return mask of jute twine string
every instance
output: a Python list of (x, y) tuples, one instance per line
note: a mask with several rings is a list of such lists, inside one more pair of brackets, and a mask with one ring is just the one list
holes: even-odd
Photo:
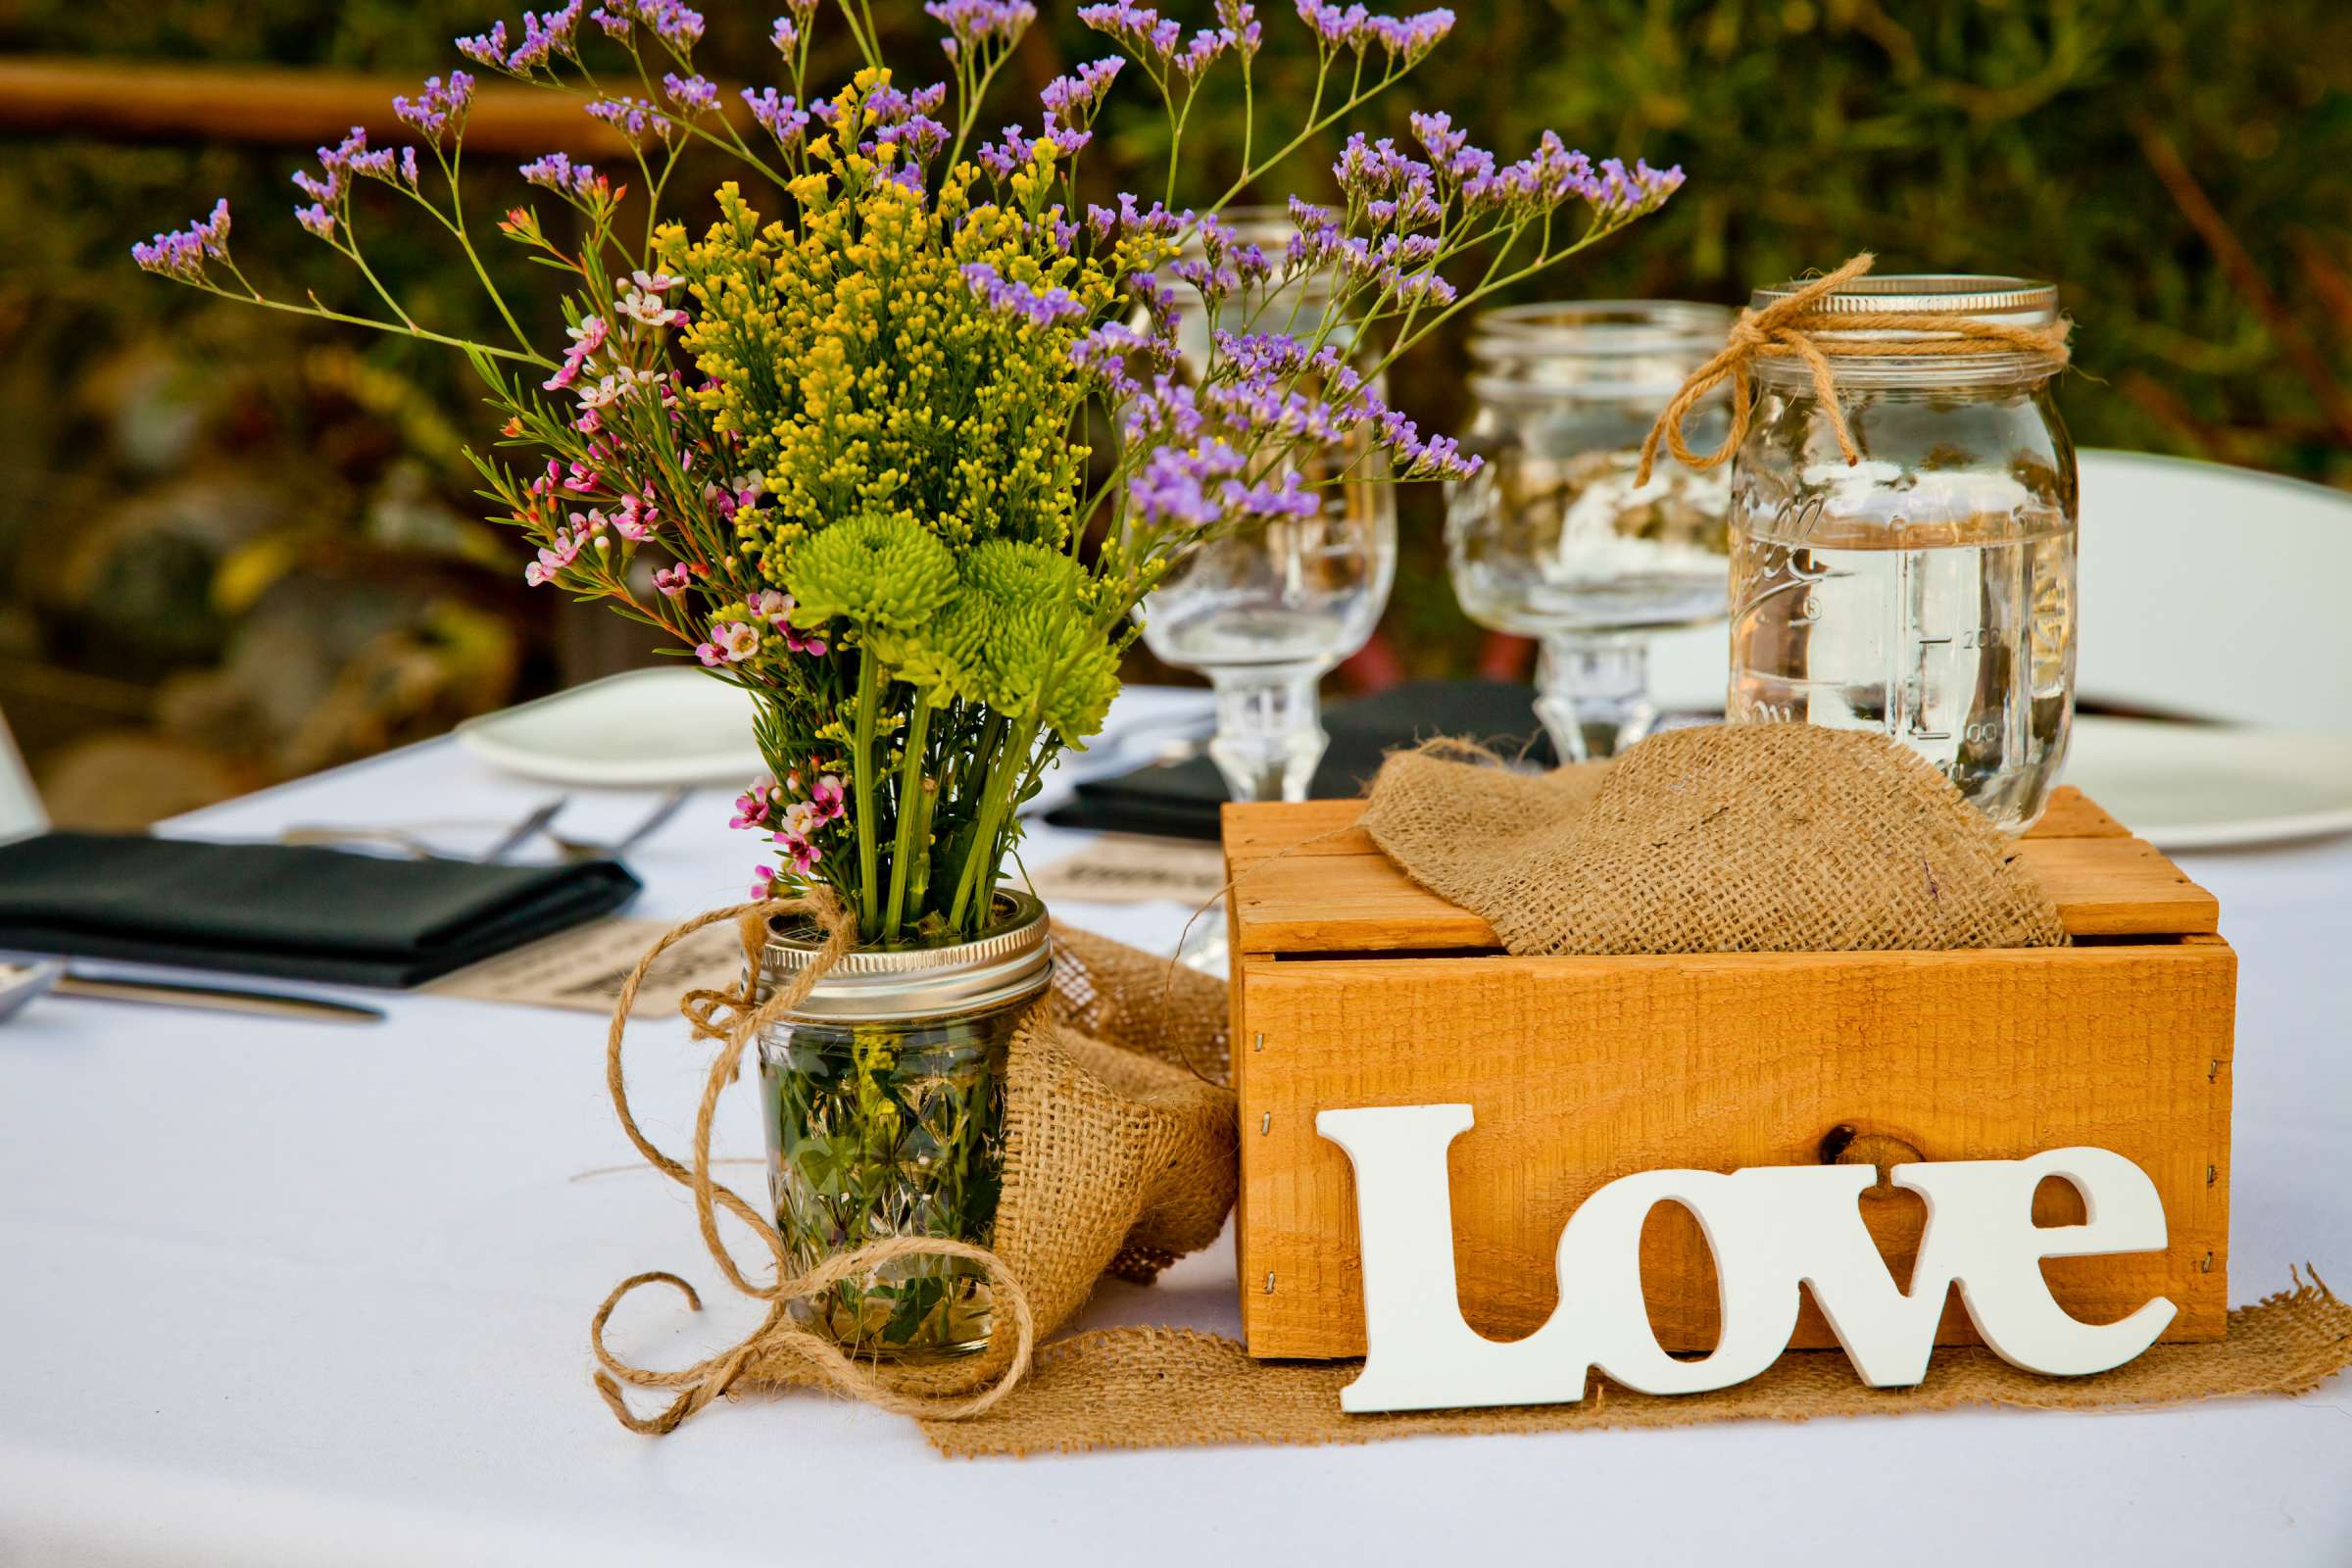
[[(936, 1421), (965, 1419), (993, 1407), (1028, 1373), (1038, 1333), (1034, 1313), (1018, 1280), (994, 1252), (967, 1243), (944, 1238), (895, 1237), (837, 1253), (802, 1275), (792, 1275), (783, 1239), (769, 1220), (710, 1174), (710, 1140), (719, 1096), (736, 1076), (745, 1051), (760, 1032), (797, 1008), (856, 943), (856, 922), (830, 894), (818, 888), (805, 897), (769, 900), (710, 911), (676, 924), (639, 959), (620, 989), (607, 1040), (607, 1086), (624, 1133), (648, 1163), (692, 1192), (701, 1235), (713, 1261), (739, 1292), (770, 1303), (761, 1325), (730, 1348), (681, 1369), (662, 1370), (633, 1366), (610, 1352), (603, 1338), (612, 1312), (632, 1291), (656, 1283), (671, 1286), (699, 1312), (701, 1298), (685, 1280), (664, 1270), (638, 1274), (618, 1284), (595, 1312), (589, 1332), (598, 1391), (618, 1420), (634, 1432), (662, 1435), (730, 1389), (752, 1363), (788, 1359), (836, 1391), (896, 1413)], [(914, 1256), (955, 1257), (978, 1264), (987, 1274), (1000, 1309), (1010, 1317), (1016, 1336), (1012, 1358), (997, 1381), (960, 1399), (909, 1396), (819, 1335), (791, 1321), (790, 1304), (896, 1259)], [(662, 1152), (641, 1130), (628, 1104), (621, 1046), (635, 999), (651, 967), (669, 947), (709, 925), (737, 920), (747, 948), (745, 993), (696, 993), (682, 1005), (697, 1038), (720, 1041), (706, 1077), (696, 1120), (691, 1167)], [(771, 918), (806, 913), (826, 932), (826, 941), (793, 981), (755, 1005), (759, 952)], [(719, 1233), (716, 1212), (723, 1206), (769, 1249), (774, 1277), (760, 1284), (745, 1274)], [(648, 1418), (629, 1410), (619, 1385), (684, 1391), (667, 1407)]]
[[(1800, 358), (1808, 369), (1819, 404), (1847, 465), (1857, 465), (1861, 457), (1838, 402), (1831, 355), (1814, 340), (1814, 333), (1836, 333), (1831, 349), (1838, 358), (1964, 358), (2022, 352), (2039, 354), (2062, 366), (2068, 361), (2071, 323), (2062, 318), (2046, 326), (2030, 327), (1937, 312), (1825, 312), (1819, 305), (1870, 271), (1876, 257), (1862, 251), (1832, 271), (1765, 307), (1742, 312), (1723, 349), (1692, 372), (1657, 418), (1642, 445), (1636, 484), (1647, 484), (1660, 443), (1680, 462), (1701, 471), (1728, 463), (1747, 436), (1753, 416), (1752, 366), (1759, 357)], [(1712, 453), (1696, 454), (1686, 444), (1685, 425), (1692, 411), (1728, 380), (1732, 387), (1731, 425), (1722, 443)], [(1893, 334), (1876, 338), (1848, 337), (1865, 331)]]

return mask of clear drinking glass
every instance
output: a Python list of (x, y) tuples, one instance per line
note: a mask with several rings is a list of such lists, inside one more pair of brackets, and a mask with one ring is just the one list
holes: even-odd
[[(1323, 487), (1324, 507), (1316, 516), (1236, 528), (1204, 543), (1177, 564), (1139, 609), (1146, 645), (1164, 662), (1205, 674), (1216, 691), (1216, 732), (1207, 749), (1236, 801), (1302, 800), (1329, 740), (1320, 723), (1317, 685), (1324, 674), (1363, 646), (1378, 623), (1392, 588), (1396, 552), (1395, 492), (1369, 444), (1352, 442), (1307, 457), (1302, 467), (1309, 481), (1348, 471), (1349, 479)], [(1327, 281), (1309, 275), (1267, 293), (1237, 298), (1226, 315), (1258, 308), (1255, 327), (1308, 338), (1326, 323), (1333, 304)], [(1227, 226), (1275, 255), (1295, 231), (1287, 219), (1262, 210), (1230, 214)], [(1197, 373), (1208, 356), (1207, 323), (1196, 303), (1188, 301), (1180, 321), (1180, 371)], [(1329, 340), (1348, 349), (1354, 335), (1339, 322)]]
[[(1448, 488), (1447, 540), (1452, 582), (1463, 611), (1482, 626), (1541, 640), (1537, 710), (1563, 761), (1606, 758), (1645, 736), (1657, 717), (1647, 694), (1647, 639), (1653, 632), (1719, 619), (1727, 609), (1729, 483), (1721, 472), (1695, 472), (1662, 454), (1646, 486), (1634, 483), (1643, 437), (1689, 373), (1722, 347), (1735, 314), (1721, 306), (1668, 301), (1540, 303), (1480, 316), (1472, 343), (1474, 412), (1463, 446), (1487, 460), (1479, 475)], [(1728, 399), (1719, 397), (1695, 411), (1689, 424), (1693, 445), (1720, 440), (1728, 424)]]
[[(2059, 362), (2027, 349), (1956, 356), (1842, 356), (1838, 332), (1811, 334), (1830, 358), (1843, 414), (1862, 461), (1846, 463), (1801, 359), (1760, 357), (1754, 421), (1732, 466), (1734, 573), (1730, 715), (1734, 722), (1792, 721), (1882, 731), (1935, 762), (1999, 827), (2019, 832), (2038, 818), (2062, 768), (2070, 738), (2075, 665), (2078, 482), (2074, 449), (2050, 395)], [(1814, 308), (1830, 315), (1862, 311), (1954, 315), (2037, 329), (2056, 320), (2056, 289), (2013, 277), (1868, 275)], [(1782, 296), (1788, 286), (1755, 293), (1758, 308)]]

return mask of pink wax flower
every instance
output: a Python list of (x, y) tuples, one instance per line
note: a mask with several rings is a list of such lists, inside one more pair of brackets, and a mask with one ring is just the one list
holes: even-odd
[(777, 835), (776, 843), (785, 854), (794, 870), (804, 876), (808, 875), (821, 858), (821, 852), (807, 839), (786, 833)]
[(771, 897), (773, 892), (772, 885), (776, 870), (772, 867), (763, 864), (755, 868), (750, 884), (750, 893), (752, 898), (761, 900)]
[(769, 823), (777, 791), (773, 776), (761, 775), (734, 802), (736, 814), (730, 819), (730, 827), (737, 829), (762, 828)]
[(655, 571), (653, 579), (655, 587), (663, 595), (674, 599), (683, 595), (691, 584), (692, 579), (690, 570), (685, 564), (681, 563)]
[(759, 650), (760, 638), (758, 630), (749, 624), (731, 621), (721, 621), (711, 624), (710, 640), (698, 646), (696, 652), (704, 664), (714, 667), (724, 664), (741, 662), (754, 657)]
[(820, 777), (811, 788), (809, 801), (825, 822), (838, 819), (846, 813), (846, 793), (839, 776), (829, 773)]
[(688, 319), (684, 312), (668, 307), (659, 294), (632, 286), (624, 291), (615, 301), (615, 309), (619, 315), (647, 326), (684, 326)]

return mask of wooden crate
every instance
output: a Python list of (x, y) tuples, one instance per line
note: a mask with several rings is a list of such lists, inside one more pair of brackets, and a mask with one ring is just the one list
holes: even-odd
[[(1261, 1357), (1350, 1357), (1365, 1349), (1352, 1173), (1345, 1152), (1313, 1131), (1321, 1108), (1468, 1102), (1477, 1120), (1450, 1152), (1458, 1281), (1468, 1323), (1498, 1339), (1531, 1333), (1553, 1309), (1556, 1238), (1574, 1207), (1606, 1181), (1639, 1170), (1871, 1161), (1883, 1171), (1862, 1208), (1898, 1280), (1906, 1280), (1925, 1215), (1920, 1199), (1887, 1186), (1883, 1167), (1912, 1159), (2014, 1158), (2074, 1144), (2110, 1148), (2146, 1169), (2164, 1200), (2171, 1245), (2165, 1253), (2056, 1259), (2042, 1265), (2060, 1301), (2084, 1321), (2111, 1322), (2160, 1294), (2180, 1307), (2167, 1340), (2220, 1339), (2227, 1306), (2228, 1195), (2235, 955), (2216, 933), (2217, 901), (2079, 793), (2065, 789), (2021, 846), (2078, 942), (2069, 949), (1931, 953), (1608, 957), (1509, 957), (1485, 920), (1411, 883), (1353, 824), (1360, 802), (1227, 806), (1223, 831), (1231, 875), (1234, 1050), (1243, 1129), (1239, 1246), (1242, 1314), (1250, 1352)], [(1643, 1281), (1659, 1341), (1670, 1349), (1708, 1349), (1718, 1327), (1714, 1275), (1695, 1222), (1677, 1205), (1660, 1205), (1643, 1236)], [(2053, 1179), (2035, 1200), (2042, 1224), (2082, 1220), (2080, 1196)], [(1803, 1348), (1836, 1343), (1809, 1298), (1791, 1343)], [(1978, 1343), (1956, 1298), (1946, 1302), (1938, 1343)]]

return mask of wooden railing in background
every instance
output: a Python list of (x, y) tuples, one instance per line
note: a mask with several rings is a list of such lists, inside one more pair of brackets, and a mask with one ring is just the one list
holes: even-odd
[[(223, 142), (306, 147), (336, 142), (354, 125), (365, 127), (379, 146), (416, 138), (391, 113), (391, 97), (418, 90), (413, 80), (356, 74), (255, 66), (171, 65), (34, 56), (0, 59), (0, 135), (86, 135), (112, 141)], [(575, 97), (510, 82), (485, 82), (478, 88), (466, 141), (469, 151), (523, 158), (557, 150), (591, 158), (625, 155), (626, 145), (612, 129), (584, 116)]]

